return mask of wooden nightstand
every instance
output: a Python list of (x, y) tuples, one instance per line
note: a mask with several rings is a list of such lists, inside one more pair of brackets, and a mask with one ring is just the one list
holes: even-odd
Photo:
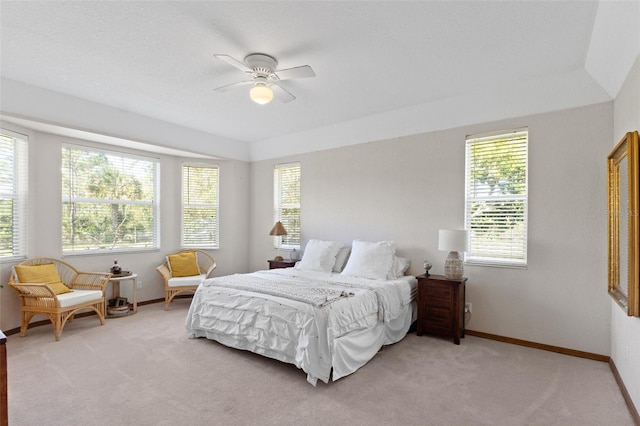
[(272, 269), (287, 268), (295, 266), (296, 261), (294, 260), (279, 260), (281, 261), (275, 260), (268, 260), (269, 264), (269, 269)]
[(424, 333), (429, 333), (453, 337), (455, 344), (460, 344), (460, 338), (464, 336), (465, 284), (468, 278), (454, 279), (449, 279), (441, 275), (433, 275), (427, 276), (421, 275), (416, 277), (418, 281), (418, 308), (417, 331), (418, 337)]

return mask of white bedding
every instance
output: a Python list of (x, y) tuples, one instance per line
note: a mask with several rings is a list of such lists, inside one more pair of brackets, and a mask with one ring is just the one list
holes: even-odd
[[(383, 345), (395, 343), (405, 336), (415, 316), (415, 301), (416, 278), (409, 276), (394, 280), (380, 281), (329, 273), (299, 270), (289, 268), (260, 271), (250, 274), (211, 278), (203, 281), (194, 296), (186, 321), (186, 328), (190, 337), (207, 337), (228, 346), (253, 352), (295, 365), (307, 373), (307, 380), (314, 386), (318, 378), (327, 384), (331, 376), (336, 380), (355, 371), (372, 358)], [(327, 299), (323, 304), (317, 301), (318, 288), (326, 289)], [(277, 288), (286, 285), (295, 286), (291, 291)], [(279, 289), (292, 298), (278, 296)], [(266, 283), (274, 283), (273, 290)]]

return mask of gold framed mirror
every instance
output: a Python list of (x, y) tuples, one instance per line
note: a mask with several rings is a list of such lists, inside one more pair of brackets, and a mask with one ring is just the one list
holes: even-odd
[(608, 156), (608, 219), (609, 225), (608, 276), (608, 292), (625, 311), (630, 316), (640, 316), (640, 293), (639, 289), (640, 279), (640, 260), (639, 238), (640, 222), (639, 187), (638, 131), (627, 133)]

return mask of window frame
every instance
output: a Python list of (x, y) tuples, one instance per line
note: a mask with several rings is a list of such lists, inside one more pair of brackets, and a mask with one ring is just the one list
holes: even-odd
[[(160, 250), (160, 210), (159, 206), (160, 182), (160, 159), (146, 155), (142, 155), (91, 146), (84, 146), (79, 144), (63, 143), (61, 147), (61, 206), (62, 220), (60, 224), (61, 228), (61, 251), (63, 256), (70, 256), (92, 254), (102, 254), (149, 251)], [(151, 201), (127, 200), (116, 200), (119, 201), (124, 201), (117, 204), (132, 205), (142, 205), (151, 207), (153, 213), (152, 224), (152, 242), (147, 246), (118, 246), (110, 248), (65, 249), (64, 214), (64, 203), (73, 201), (64, 194), (64, 171), (65, 167), (64, 160), (64, 149), (78, 150), (88, 153), (96, 153), (131, 160), (146, 161), (152, 164), (152, 179), (153, 185)], [(76, 202), (84, 203), (107, 204), (113, 204), (114, 199), (75, 197)]]
[[(207, 249), (219, 249), (220, 245), (220, 168), (218, 164), (211, 164), (191, 162), (183, 162), (181, 166), (181, 197), (181, 248), (186, 249), (194, 249), (198, 248)], [(185, 240), (185, 233), (186, 229), (185, 224), (185, 205), (189, 203), (185, 203), (185, 181), (185, 168), (202, 168), (217, 169), (217, 179), (215, 191), (216, 195), (214, 204), (203, 204), (201, 205), (215, 208), (216, 212), (216, 218), (214, 231), (215, 235), (215, 243), (210, 245), (204, 244), (197, 244), (187, 243)]]
[(0, 187), (0, 199), (8, 198), (12, 199), (11, 254), (3, 255), (0, 249), (0, 262), (13, 262), (27, 258), (29, 237), (28, 228), (29, 198), (29, 136), (24, 134), (9, 130), (1, 127), (0, 131), (3, 135), (13, 139), (12, 149), (13, 153), (13, 160), (8, 168), (12, 169), (10, 180), (12, 187), (10, 191), (3, 194)]
[[(301, 243), (301, 162), (291, 162), (290, 163), (276, 164), (274, 168), (274, 222), (281, 221), (287, 232), (287, 236), (274, 236), (273, 239), (274, 248), (279, 249), (291, 250), (295, 249), (299, 251)], [(281, 203), (283, 169), (294, 169), (298, 169), (298, 203)], [(298, 227), (289, 224), (287, 220), (283, 219), (282, 210), (285, 209), (293, 209), (297, 208), (299, 212), (297, 216)]]
[[(465, 228), (468, 232), (468, 250), (465, 254), (465, 263), (480, 266), (490, 266), (516, 268), (527, 268), (528, 242), (528, 227), (529, 193), (528, 189), (529, 155), (529, 132), (528, 127), (522, 127), (480, 134), (467, 135), (465, 143), (465, 211), (464, 216)], [(517, 154), (524, 155), (524, 171), (523, 176), (524, 182), (506, 181), (522, 188), (523, 194), (500, 194), (489, 196), (473, 196), (472, 163), (471, 146), (477, 143), (494, 143), (504, 139), (509, 139), (520, 144), (524, 142), (524, 148), (515, 148)], [(512, 245), (516, 248), (509, 250), (507, 243), (497, 243), (495, 248), (502, 249), (503, 254), (498, 256), (491, 256), (474, 254), (474, 248), (478, 243), (472, 222), (473, 202), (502, 203), (512, 202), (515, 204), (522, 203), (522, 213), (518, 215), (514, 214), (502, 214), (501, 217), (514, 218), (521, 218), (523, 223), (522, 228), (513, 240), (520, 243)], [(491, 227), (493, 231), (506, 229), (506, 225)]]

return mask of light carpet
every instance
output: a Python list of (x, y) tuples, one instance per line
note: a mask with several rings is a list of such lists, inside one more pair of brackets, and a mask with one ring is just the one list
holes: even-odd
[(184, 323), (190, 300), (177, 298), (165, 312), (162, 303), (141, 306), (137, 315), (107, 320), (103, 327), (95, 317), (82, 317), (66, 325), (60, 341), (56, 343), (50, 324), (29, 329), (23, 339), (18, 334), (7, 337), (10, 425), (412, 425), (634, 425), (608, 364), (600, 362), (468, 336), (457, 346), (447, 339), (409, 334), (400, 343), (387, 347), (365, 366), (350, 376), (314, 387), (306, 382), (306, 374), (291, 365), (227, 347), (208, 340), (187, 338)]

